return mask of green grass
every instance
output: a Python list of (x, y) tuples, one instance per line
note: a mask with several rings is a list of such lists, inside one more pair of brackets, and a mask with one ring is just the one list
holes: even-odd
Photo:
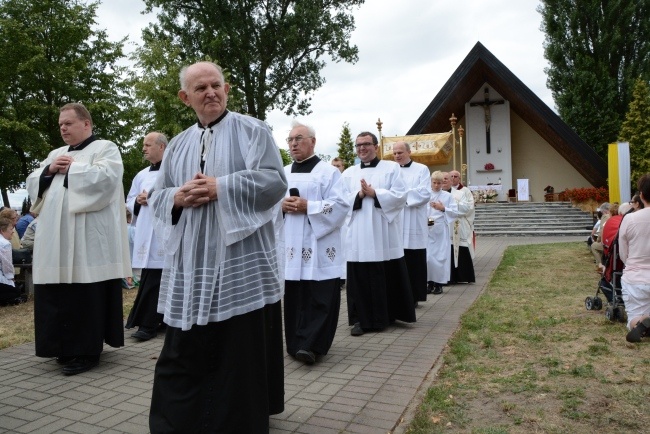
[[(594, 294), (598, 278), (594, 272), (592, 256), (582, 243), (518, 246), (507, 249), (486, 290), (464, 315), (443, 357), (444, 363), (407, 430), (411, 434), (460, 432), (465, 433), (542, 433), (645, 432), (650, 424), (650, 414), (647, 410), (650, 399), (650, 342), (629, 345), (624, 338), (627, 331), (624, 324), (607, 322), (603, 311), (585, 311), (583, 299)], [(643, 411), (638, 405), (644, 401)]]

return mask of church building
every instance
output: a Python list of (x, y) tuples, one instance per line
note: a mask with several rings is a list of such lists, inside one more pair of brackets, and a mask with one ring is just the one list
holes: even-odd
[[(556, 193), (569, 188), (606, 186), (607, 166), (594, 150), (561, 120), (559, 116), (538, 97), (502, 63), (479, 42), (474, 47), (407, 133), (408, 136), (447, 132), (451, 130), (450, 118), (453, 114), (457, 119), (456, 129), (460, 126), (464, 129), (462, 155), (460, 155), (460, 138), (456, 130), (455, 154), (456, 166), (449, 158), (425, 162), (431, 170), (462, 170), (463, 183), (472, 186), (501, 184), (498, 201), (507, 201), (508, 191), (526, 185), (528, 189), (528, 201), (544, 201), (546, 186), (552, 186)], [(437, 148), (441, 151), (450, 151), (450, 139), (446, 146)], [(413, 153), (413, 159), (417, 161), (422, 151)], [(383, 151), (385, 159), (391, 146), (387, 145)]]

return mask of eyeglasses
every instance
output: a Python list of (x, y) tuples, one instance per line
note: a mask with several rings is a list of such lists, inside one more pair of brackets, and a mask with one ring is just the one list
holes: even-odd
[(375, 144), (371, 142), (366, 142), (368, 143), (360, 143), (355, 145), (356, 148), (367, 147), (375, 146)]
[(452, 178), (459, 178), (459, 175), (451, 175)]
[(286, 140), (287, 144), (291, 144), (294, 140), (297, 143), (301, 142), (304, 139), (309, 138), (313, 138), (313, 136), (307, 136), (297, 135), (299, 136), (291, 137), (287, 137)]

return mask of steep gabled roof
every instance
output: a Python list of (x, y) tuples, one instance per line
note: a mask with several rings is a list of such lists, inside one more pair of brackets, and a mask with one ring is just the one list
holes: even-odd
[(523, 119), (527, 124), (555, 149), (583, 176), (595, 186), (606, 186), (607, 166), (597, 153), (578, 136), (574, 131), (501, 62), (478, 41), (473, 48), (408, 132), (408, 135), (421, 134), (445, 131), (449, 130), (449, 118), (453, 112), (460, 120), (465, 114), (465, 105), (486, 82), (510, 103), (510, 109)]

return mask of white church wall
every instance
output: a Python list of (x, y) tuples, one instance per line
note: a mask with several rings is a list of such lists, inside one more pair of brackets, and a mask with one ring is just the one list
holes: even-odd
[(529, 179), (529, 189), (533, 201), (544, 201), (545, 187), (549, 185), (553, 186), (556, 193), (563, 191), (567, 188), (593, 187), (578, 171), (547, 142), (517, 115), (513, 112), (510, 117), (511, 121), (512, 163), (512, 176), (509, 182), (516, 186), (516, 179)]
[[(502, 96), (485, 83), (465, 105), (467, 158), (468, 164), (467, 176), (468, 184), (476, 186), (500, 183), (502, 187), (498, 197), (499, 202), (507, 200), (508, 189), (513, 188), (513, 177), (511, 159), (511, 139), (510, 106), (508, 101), (504, 101)], [(471, 104), (485, 104), (485, 88), (488, 89), (489, 102), (500, 101), (489, 105), (489, 118), (490, 154), (487, 153), (486, 112), (484, 106)], [(494, 170), (486, 170), (485, 165), (490, 163), (494, 166)]]

